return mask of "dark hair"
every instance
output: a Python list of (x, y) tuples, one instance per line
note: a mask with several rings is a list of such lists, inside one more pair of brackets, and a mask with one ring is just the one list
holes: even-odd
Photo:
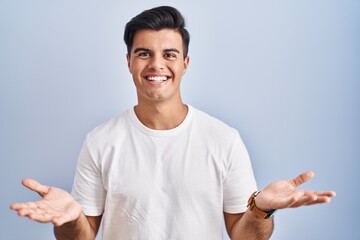
[(185, 21), (183, 17), (180, 12), (176, 9), (172, 7), (168, 6), (161, 6), (144, 11), (133, 18), (126, 24), (124, 34), (124, 40), (127, 46), (127, 51), (130, 56), (134, 36), (137, 31), (144, 29), (160, 30), (165, 29), (172, 29), (179, 32), (182, 36), (184, 55), (184, 59), (188, 53), (188, 49), (190, 38), (189, 32), (185, 28)]

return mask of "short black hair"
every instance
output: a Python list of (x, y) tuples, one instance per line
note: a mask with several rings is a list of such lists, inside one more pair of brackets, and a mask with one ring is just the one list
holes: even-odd
[(180, 33), (183, 41), (184, 58), (187, 56), (190, 39), (189, 32), (185, 28), (185, 20), (181, 14), (176, 8), (168, 6), (160, 6), (144, 11), (133, 18), (126, 24), (124, 34), (124, 40), (127, 47), (128, 55), (130, 56), (133, 43), (133, 39), (136, 32), (143, 29), (161, 30), (164, 29), (172, 29)]

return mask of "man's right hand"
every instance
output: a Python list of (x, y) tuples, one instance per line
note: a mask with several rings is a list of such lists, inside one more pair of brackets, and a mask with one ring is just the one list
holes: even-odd
[(32, 202), (20, 203), (15, 203), (10, 206), (11, 209), (17, 211), (18, 215), (21, 216), (27, 217), (32, 220), (44, 223), (51, 222), (57, 227), (62, 225), (65, 223), (73, 221), (79, 218), (82, 212), (82, 208), (72, 197), (69, 193), (61, 189), (53, 187), (43, 185), (36, 181), (31, 179), (24, 179), (22, 182), (23, 185), (33, 191), (37, 192), (42, 198), (41, 200)]

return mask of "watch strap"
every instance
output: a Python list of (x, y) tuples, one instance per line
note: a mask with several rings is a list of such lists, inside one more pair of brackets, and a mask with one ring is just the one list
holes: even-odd
[(248, 201), (248, 203), (247, 207), (257, 216), (262, 219), (267, 219), (271, 217), (275, 213), (276, 209), (267, 211), (260, 210), (256, 205), (255, 202), (255, 200), (257, 196), (260, 192), (261, 191), (255, 191), (250, 197)]

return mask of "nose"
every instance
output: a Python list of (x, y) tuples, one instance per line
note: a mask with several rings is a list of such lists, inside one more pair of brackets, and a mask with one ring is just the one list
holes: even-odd
[(155, 70), (159, 69), (161, 70), (165, 68), (165, 62), (163, 56), (159, 54), (156, 54), (152, 56), (149, 61), (148, 68), (151, 69)]

